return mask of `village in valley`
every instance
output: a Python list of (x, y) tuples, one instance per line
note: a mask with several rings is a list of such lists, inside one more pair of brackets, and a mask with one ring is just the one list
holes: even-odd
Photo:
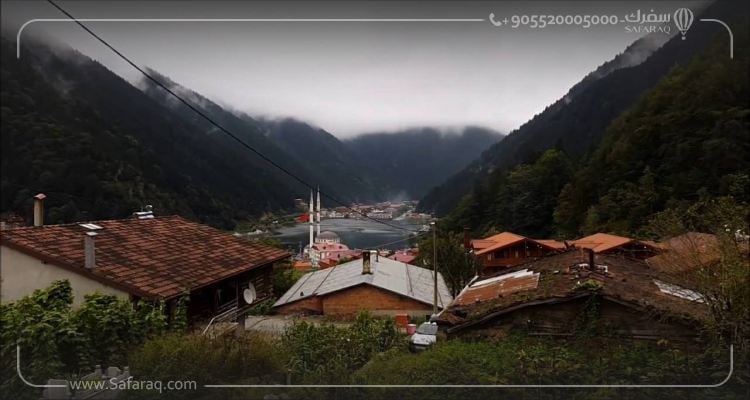
[[(91, 296), (106, 296), (127, 305), (159, 304), (169, 326), (179, 319), (187, 335), (210, 340), (236, 340), (253, 334), (284, 342), (301, 329), (338, 329), (341, 336), (367, 318), (392, 322), (364, 335), (382, 335), (392, 329), (389, 348), (402, 340), (407, 351), (428, 354), (451, 342), (476, 341), (496, 342), (517, 336), (568, 341), (587, 336), (605, 340), (663, 343), (689, 348), (702, 341), (703, 326), (712, 322), (711, 298), (699, 291), (700, 284), (679, 278), (726, 262), (728, 244), (712, 233), (686, 232), (657, 242), (602, 232), (572, 240), (532, 238), (507, 231), (475, 239), (467, 228), (452, 245), (466, 258), (458, 268), (471, 268), (464, 282), (446, 279), (446, 274), (456, 274), (456, 266), (441, 266), (454, 259), (433, 258), (446, 253), (424, 238), (433, 238), (441, 221), (434, 219), (427, 224), (432, 229), (411, 233), (412, 246), (396, 250), (349, 248), (334, 231), (326, 230), (319, 199), (310, 201), (299, 223), (309, 227), (309, 243), (297, 254), (253, 238), (234, 235), (176, 216), (158, 216), (151, 208), (133, 213), (131, 218), (52, 225), (44, 224), (46, 195), (40, 193), (33, 198), (33, 224), (22, 227), (20, 217), (2, 223), (3, 302), (23, 302), (47, 290), (50, 297), (63, 284), (73, 308), (90, 307)], [(748, 236), (740, 230), (730, 233), (732, 251), (746, 259), (748, 250)], [(114, 368), (108, 375), (97, 368), (87, 379), (106, 379), (118, 374), (126, 381), (131, 370)], [(376, 207), (345, 208), (360, 218), (374, 218), (367, 211)], [(410, 213), (407, 206), (395, 205), (401, 218)], [(47, 389), (45, 396), (70, 392)], [(378, 214), (391, 212), (389, 207), (380, 204)]]
[(3, 0), (0, 77), (0, 400), (317, 399), (494, 400), (730, 400), (750, 398), (750, 27), (750, 1), (638, 2), (370, 1), (366, 2), (34, 1)]

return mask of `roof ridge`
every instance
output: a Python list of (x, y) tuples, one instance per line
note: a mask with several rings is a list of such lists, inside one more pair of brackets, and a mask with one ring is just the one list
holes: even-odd
[(201, 223), (189, 220), (177, 214), (172, 214), (170, 215), (155, 216), (152, 218), (146, 219), (132, 218), (134, 217), (90, 220), (84, 220), (73, 222), (69, 222), (57, 224), (46, 224), (38, 226), (31, 225), (11, 227), (13, 226), (6, 227), (3, 231), (4, 232), (39, 229), (59, 227), (69, 227), (84, 224), (95, 224), (113, 222), (129, 222), (146, 221), (158, 219), (179, 219), (185, 221), (193, 222), (197, 224)]
[(409, 264), (405, 263), (403, 263), (405, 270), (407, 278), (408, 284), (408, 293), (412, 296), (414, 295), (413, 286), (411, 276), (409, 272)]
[[(333, 265), (335, 266), (329, 268), (329, 272), (326, 275), (310, 294), (312, 295), (316, 294), (318, 290), (329, 277), (333, 272), (333, 270), (337, 268), (340, 265)], [(313, 272), (309, 275), (312, 276), (315, 271), (311, 271)]]

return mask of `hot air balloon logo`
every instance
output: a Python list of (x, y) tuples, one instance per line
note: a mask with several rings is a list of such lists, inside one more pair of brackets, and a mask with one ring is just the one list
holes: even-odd
[(687, 31), (693, 23), (694, 17), (693, 13), (690, 9), (686, 8), (681, 8), (676, 10), (674, 14), (674, 20), (675, 24), (680, 32), (682, 36), (682, 40), (685, 40), (685, 35)]

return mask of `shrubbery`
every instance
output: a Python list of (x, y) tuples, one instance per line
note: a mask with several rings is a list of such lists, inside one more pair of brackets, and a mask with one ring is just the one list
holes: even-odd
[(38, 384), (45, 383), (47, 379), (70, 377), (91, 372), (95, 365), (112, 366), (123, 366), (127, 361), (127, 353), (147, 339), (161, 334), (169, 329), (162, 304), (153, 305), (142, 303), (134, 305), (129, 301), (112, 296), (95, 293), (86, 296), (82, 305), (76, 309), (72, 309), (73, 297), (69, 281), (55, 281), (45, 290), (38, 290), (14, 303), (0, 305), (0, 331), (3, 380), (1, 390), (15, 398), (38, 398), (38, 393), (28, 390), (16, 375), (16, 343), (21, 347), (21, 370), (27, 380)]
[(352, 325), (340, 326), (328, 324), (318, 326), (304, 321), (296, 323), (286, 331), (282, 338), (282, 347), (291, 353), (290, 368), (293, 373), (293, 379), (308, 383), (320, 383), (331, 384), (346, 383), (350, 374), (366, 363), (376, 354), (390, 349), (398, 344), (400, 336), (392, 319), (377, 319), (366, 313), (361, 313)]
[[(561, 391), (549, 389), (351, 388), (245, 388), (227, 389), (205, 388), (205, 384), (265, 384), (446, 385), (657, 384), (714, 384), (722, 381), (729, 371), (727, 347), (718, 343), (707, 346), (708, 350), (650, 342), (631, 342), (623, 339), (579, 337), (562, 341), (513, 336), (497, 341), (442, 340), (431, 349), (417, 355), (408, 352), (405, 337), (398, 333), (393, 320), (362, 313), (350, 324), (315, 324), (301, 320), (290, 327), (280, 339), (255, 333), (214, 338), (169, 331), (161, 307), (133, 306), (127, 301), (97, 294), (88, 296), (80, 308), (73, 310), (70, 284), (57, 282), (48, 289), (39, 291), (13, 304), (2, 306), (3, 398), (39, 398), (39, 391), (25, 387), (15, 374), (15, 342), (23, 348), (21, 368), (26, 378), (35, 383), (44, 383), (49, 377), (70, 378), (92, 370), (94, 364), (130, 366), (134, 379), (154, 381), (195, 381), (198, 389), (181, 391), (127, 391), (124, 398), (262, 398), (267, 394), (286, 394), (294, 398), (457, 398), (522, 398), (532, 393), (534, 398), (557, 398)], [(585, 399), (618, 398), (636, 392), (635, 398), (739, 398), (746, 394), (749, 380), (747, 351), (738, 345), (735, 351), (734, 373), (727, 385), (711, 390), (671, 389), (565, 389), (565, 397)]]
[[(351, 376), (351, 383), (373, 385), (444, 385), (448, 384), (469, 385), (639, 384), (711, 384), (721, 382), (729, 371), (727, 348), (693, 351), (650, 342), (636, 342), (589, 339), (566, 341), (532, 339), (521, 336), (512, 336), (500, 342), (452, 340), (440, 343), (428, 351), (415, 355), (404, 352), (388, 352), (374, 359)], [(622, 398), (630, 393), (641, 393), (629, 398), (644, 398), (648, 390), (582, 389), (541, 389), (415, 388), (381, 389), (367, 388), (349, 394), (357, 398), (382, 398), (421, 399), (434, 398), (449, 399), (546, 398), (575, 398), (579, 399)], [(711, 393), (694, 389), (650, 389), (655, 398), (738, 398), (747, 390), (747, 366), (740, 368), (735, 360), (734, 378), (726, 387)]]
[(129, 359), (131, 370), (138, 380), (163, 381), (197, 381), (198, 390), (166, 392), (160, 394), (156, 392), (148, 393), (135, 392), (129, 393), (131, 398), (176, 398), (212, 398), (211, 394), (216, 394), (216, 389), (203, 388), (203, 384), (282, 384), (286, 381), (288, 354), (274, 339), (257, 334), (248, 333), (238, 337), (233, 336), (214, 338), (198, 335), (188, 335), (168, 334), (149, 341), (137, 349)]

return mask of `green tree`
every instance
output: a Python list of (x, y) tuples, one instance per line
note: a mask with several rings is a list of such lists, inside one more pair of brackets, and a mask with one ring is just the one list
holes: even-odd
[(436, 244), (433, 240), (431, 234), (425, 235), (419, 244), (419, 254), (417, 258), (416, 264), (424, 266), (428, 268), (434, 269), (433, 253), (435, 243), (437, 247), (437, 267), (453, 296), (460, 292), (478, 272), (478, 265), (473, 254), (469, 253), (463, 246), (463, 236), (460, 234), (454, 234), (449, 231), (439, 230), (436, 236)]

